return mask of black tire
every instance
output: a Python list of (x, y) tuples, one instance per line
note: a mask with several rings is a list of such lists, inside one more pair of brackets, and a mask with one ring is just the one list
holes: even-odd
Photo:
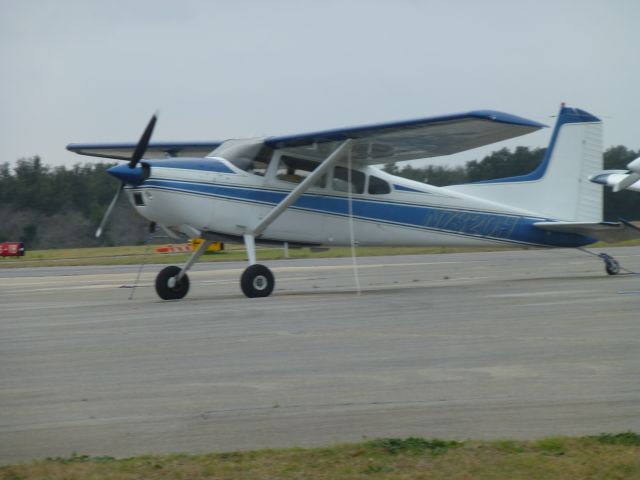
[(271, 271), (266, 266), (257, 264), (248, 267), (242, 274), (240, 282), (241, 288), (244, 294), (249, 298), (266, 297), (271, 294), (275, 286), (275, 279)]
[(605, 262), (605, 269), (607, 274), (610, 275), (616, 275), (620, 273), (620, 268), (619, 264), (616, 260), (612, 259), (609, 259), (611, 260)]
[(171, 287), (169, 285), (169, 281), (180, 273), (181, 268), (176, 266), (168, 266), (159, 272), (156, 278), (155, 286), (157, 294), (161, 299), (170, 300), (182, 299), (188, 293), (190, 284), (188, 276), (185, 274), (180, 281), (175, 286)]

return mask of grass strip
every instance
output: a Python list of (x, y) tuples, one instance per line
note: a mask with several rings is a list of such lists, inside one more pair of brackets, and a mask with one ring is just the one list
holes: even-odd
[[(151, 245), (146, 260), (145, 256), (146, 246), (104, 247), (38, 250), (30, 251), (23, 257), (12, 257), (0, 258), (0, 268), (15, 268), (61, 266), (114, 265), (138, 265), (143, 262), (157, 264), (183, 264), (189, 257), (190, 253), (157, 253), (154, 248), (162, 245)], [(516, 250), (522, 248), (494, 246), (496, 247), (357, 247), (357, 256), (409, 255)], [(329, 258), (351, 257), (350, 247), (337, 247), (319, 251), (313, 251), (307, 248), (290, 248), (286, 257), (283, 248), (259, 248), (257, 252), (258, 261), (286, 259)], [(225, 245), (225, 251), (204, 254), (198, 262), (244, 261), (247, 257), (243, 245)], [(640, 246), (640, 239), (612, 244), (595, 244), (594, 247)]]
[(605, 434), (587, 437), (554, 437), (531, 441), (500, 440), (496, 441), (461, 441), (415, 438), (400, 439), (390, 438), (319, 448), (299, 448), (219, 453), (200, 455), (175, 454), (169, 455), (150, 455), (121, 459), (105, 456), (74, 455), (66, 458), (54, 458), (26, 464), (0, 467), (0, 480), (63, 479), (111, 479), (116, 480), (143, 479), (227, 479), (332, 479), (381, 479), (498, 479), (640, 479), (640, 436), (632, 432), (619, 434)]
[[(137, 265), (143, 262), (145, 251), (145, 246), (131, 246), (127, 247), (110, 247), (40, 250), (30, 251), (24, 257), (18, 258), (8, 257), (0, 260), (0, 268), (14, 268), (60, 266), (107, 265)], [(313, 251), (307, 248), (296, 249), (290, 248), (286, 258), (283, 248), (258, 248), (257, 253), (258, 261), (286, 259), (328, 258), (351, 257), (351, 251), (349, 247), (333, 248), (322, 251)], [(506, 250), (506, 248), (487, 248), (437, 247), (359, 247), (356, 253), (360, 256), (369, 256), (423, 254), (450, 253), (477, 251), (491, 251)], [(226, 245), (224, 252), (208, 253), (199, 258), (199, 262), (245, 261), (247, 257), (243, 245)], [(144, 263), (165, 264), (182, 264), (190, 257), (189, 253), (156, 253), (153, 245)]]

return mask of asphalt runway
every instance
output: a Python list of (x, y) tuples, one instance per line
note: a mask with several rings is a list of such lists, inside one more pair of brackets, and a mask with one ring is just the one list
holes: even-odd
[[(557, 434), (579, 435), (640, 429), (640, 275), (606, 276), (601, 260), (571, 249), (362, 258), (358, 259), (362, 294), (357, 296), (351, 259), (321, 259), (268, 262), (278, 281), (272, 298), (247, 300), (238, 289), (242, 263), (200, 264), (191, 272), (191, 292), (183, 301), (162, 302), (151, 287), (159, 266), (146, 266), (133, 300), (128, 300), (138, 267), (72, 267), (0, 269), (0, 464), (75, 454), (126, 456), (146, 453), (226, 451), (269, 447), (312, 446), (377, 437), (421, 436), (454, 439), (533, 438)], [(607, 249), (630, 270), (640, 271), (640, 247)]]

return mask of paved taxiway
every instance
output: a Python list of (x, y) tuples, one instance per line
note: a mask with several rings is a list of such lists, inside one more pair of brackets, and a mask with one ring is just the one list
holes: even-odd
[[(382, 436), (415, 436), (456, 438), (537, 437), (555, 434), (581, 434), (640, 430), (640, 277), (636, 275), (607, 276), (599, 259), (571, 250), (551, 250), (360, 258), (361, 296), (355, 295), (351, 259), (269, 261), (278, 281), (272, 298), (246, 300), (239, 291), (238, 280), (243, 263), (199, 264), (190, 275), (193, 289), (183, 301), (161, 302), (151, 286), (158, 267), (146, 266), (134, 299), (127, 300), (137, 267), (71, 267), (0, 270), (0, 463), (73, 454), (126, 456), (151, 452), (196, 452), (333, 443)], [(609, 249), (627, 268), (640, 271), (640, 247)]]

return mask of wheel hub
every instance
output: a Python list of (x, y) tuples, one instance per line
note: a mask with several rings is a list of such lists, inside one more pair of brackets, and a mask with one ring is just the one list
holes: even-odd
[(257, 275), (253, 280), (253, 286), (256, 290), (263, 291), (266, 287), (267, 289), (268, 282), (265, 276), (261, 275)]

